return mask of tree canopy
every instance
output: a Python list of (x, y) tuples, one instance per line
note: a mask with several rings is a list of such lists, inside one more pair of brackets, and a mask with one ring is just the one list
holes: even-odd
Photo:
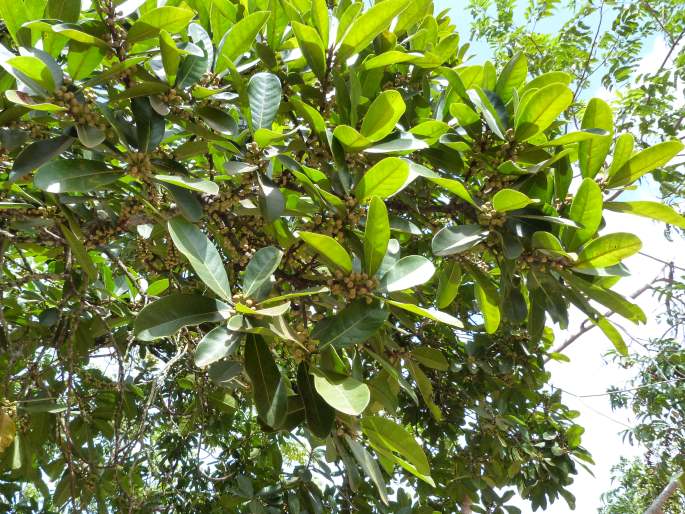
[(204, 0), (157, 2), (129, 0), (118, 5), (99, 0), (83, 11), (80, 0), (0, 1), (5, 30), (0, 48), (0, 144), (0, 395), (0, 504), (14, 512), (393, 513), (520, 512), (509, 503), (515, 490), (537, 510), (561, 498), (574, 505), (568, 488), (579, 466), (593, 461), (581, 444), (583, 429), (549, 384), (545, 361), (565, 357), (552, 351), (554, 325), (565, 328), (572, 306), (583, 312), (625, 356), (627, 348), (619, 330), (601, 313), (607, 308), (635, 324), (647, 319), (639, 307), (611, 289), (629, 270), (621, 263), (643, 245), (634, 233), (604, 231), (604, 210), (653, 218), (685, 229), (685, 219), (668, 205), (617, 198), (646, 175), (662, 169), (684, 146), (671, 139), (637, 147), (631, 133), (617, 129), (610, 106), (596, 98), (584, 105), (577, 130), (568, 122), (575, 106), (569, 70), (536, 71), (523, 51), (500, 63), (474, 64), (446, 12), (434, 13), (431, 1), (385, 0), (370, 7), (347, 0)]

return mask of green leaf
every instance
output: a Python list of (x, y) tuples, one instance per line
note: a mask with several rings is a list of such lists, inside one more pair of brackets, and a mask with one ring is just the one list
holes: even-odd
[(83, 243), (72, 231), (67, 228), (64, 224), (60, 223), (60, 229), (72, 250), (74, 255), (74, 256), (88, 276), (92, 280), (96, 280), (98, 276), (98, 272), (89, 256), (87, 251)]
[(338, 411), (349, 415), (356, 416), (362, 413), (368, 405), (370, 400), (370, 391), (367, 385), (351, 377), (347, 377), (341, 381), (332, 382), (322, 375), (315, 374), (314, 379), (315, 389), (328, 404)]
[(663, 142), (648, 148), (634, 155), (611, 176), (608, 181), (607, 186), (611, 188), (619, 187), (629, 185), (644, 175), (666, 164), (674, 157), (685, 148), (685, 145), (679, 141), (674, 141)]
[(592, 98), (587, 106), (582, 121), (581, 128), (585, 130), (592, 129), (600, 129), (608, 132), (608, 135), (594, 138), (581, 142), (579, 146), (579, 164), (581, 171), (583, 177), (587, 177), (594, 178), (603, 166), (610, 149), (612, 141), (613, 127), (613, 115), (611, 107), (601, 99)]
[(429, 177), (428, 180), (448, 190), (463, 200), (476, 207), (476, 205), (471, 195), (464, 185), (456, 179), (452, 179), (439, 177)]
[(592, 238), (598, 230), (602, 220), (602, 212), (603, 198), (601, 189), (597, 183), (591, 177), (584, 178), (575, 195), (572, 202), (569, 213), (569, 218), (578, 223), (581, 227), (576, 229), (568, 227), (564, 227), (561, 234), (562, 240), (569, 250), (574, 250)]
[(542, 147), (570, 145), (574, 143), (591, 141), (604, 138), (609, 135), (610, 137), (609, 131), (598, 129), (584, 129), (582, 130), (568, 133), (558, 137), (546, 143), (538, 145)]
[(415, 255), (403, 257), (399, 260), (382, 276), (379, 286), (379, 290), (383, 292), (390, 292), (399, 291), (412, 288), (416, 286), (421, 285), (429, 281), (435, 272), (435, 267), (431, 261), (422, 256)]
[(504, 212), (521, 209), (535, 202), (526, 195), (518, 191), (511, 189), (502, 189), (495, 194), (492, 200), (492, 204), (495, 210), (499, 212)]
[(345, 439), (353, 455), (366, 475), (369, 477), (376, 487), (383, 503), (388, 505), (389, 503), (386, 491), (386, 485), (379, 467), (377, 463), (365, 448), (364, 448), (356, 441), (346, 434), (345, 435)]
[(463, 252), (475, 246), (487, 238), (489, 231), (476, 224), (469, 224), (450, 227), (445, 227), (436, 233), (431, 243), (432, 253), (437, 256), (447, 256)]
[(326, 260), (328, 264), (339, 268), (346, 273), (352, 273), (352, 260), (348, 252), (342, 247), (338, 241), (331, 237), (326, 235), (303, 231), (301, 231), (298, 236), (308, 245), (318, 252)]
[(390, 225), (385, 204), (380, 198), (373, 196), (370, 201), (366, 220), (364, 236), (364, 246), (365, 268), (366, 272), (372, 277), (378, 270), (383, 259), (387, 251), (388, 244), (390, 237)]
[(433, 397), (433, 388), (431, 382), (422, 370), (410, 359), (405, 361), (407, 368), (415, 380), (422, 398), (433, 416), (437, 421), (441, 421), (443, 417), (439, 407), (435, 403)]
[(514, 91), (520, 87), (525, 81), (528, 71), (527, 59), (524, 53), (516, 53), (504, 67), (497, 80), (495, 88), (495, 92), (505, 104), (512, 98)]
[(265, 25), (270, 15), (269, 11), (258, 11), (251, 14), (234, 24), (230, 28), (223, 37), (219, 45), (214, 72), (218, 75), (230, 67), (228, 66), (241, 55), (249, 50), (257, 38), (257, 35)]
[(363, 120), (361, 128), (361, 134), (372, 142), (378, 141), (384, 138), (393, 131), (396, 124), (404, 113), (406, 108), (405, 104), (400, 93), (395, 90), (387, 90), (378, 95), (369, 107)]
[(612, 162), (607, 171), (607, 175), (609, 179), (630, 159), (633, 154), (634, 140), (634, 136), (629, 133), (625, 133), (618, 136), (615, 143)]
[(276, 75), (266, 72), (261, 72), (253, 75), (248, 84), (248, 94), (251, 116), (253, 130), (264, 128), (270, 129), (278, 111), (280, 105), (282, 92), (280, 80)]
[(264, 423), (273, 428), (277, 428), (285, 421), (287, 408), (287, 385), (280, 372), (274, 360), (272, 353), (262, 337), (254, 334), (248, 334), (245, 349), (244, 367), (252, 385), (252, 393), (258, 414)]
[(685, 229), (685, 217), (676, 212), (672, 207), (657, 202), (647, 201), (629, 201), (627, 202), (606, 202), (604, 205), (605, 208), (613, 211), (632, 214), (660, 221)]
[(432, 307), (424, 308), (412, 303), (405, 303), (392, 300), (385, 300), (388, 304), (402, 309), (422, 317), (460, 328), (464, 325), (456, 318), (446, 313), (433, 308)]
[(612, 266), (619, 263), (624, 259), (634, 254), (640, 250), (642, 246), (640, 239), (632, 233), (614, 233), (605, 235), (591, 241), (583, 247), (573, 268), (581, 269), (592, 268), (604, 268)]
[(368, 305), (364, 300), (356, 300), (348, 305), (341, 311), (331, 317), (325, 318), (317, 323), (311, 334), (312, 339), (319, 340), (319, 350), (329, 346), (341, 348), (364, 342), (378, 331), (384, 324), (388, 316), (388, 311), (379, 307), (375, 304)]
[(191, 191), (195, 191), (215, 196), (219, 194), (219, 186), (215, 183), (208, 180), (192, 177), (177, 175), (155, 175), (154, 180), (177, 186)]
[(134, 322), (134, 333), (139, 340), (149, 341), (173, 335), (184, 326), (196, 325), (207, 322), (215, 322), (225, 320), (232, 312), (230, 307), (222, 302), (201, 295), (183, 294), (173, 294), (162, 298), (144, 307), (139, 313)]
[(301, 362), (298, 366), (297, 373), (297, 379), (298, 391), (302, 398), (305, 410), (305, 417), (307, 425), (311, 432), (316, 436), (320, 438), (324, 438), (329, 435), (333, 427), (335, 419), (335, 410), (331, 408), (316, 390), (314, 382), (308, 366), (305, 362)]
[(151, 106), (148, 98), (142, 97), (140, 98), (133, 98), (131, 102), (131, 108), (136, 125), (137, 135), (137, 145), (139, 150), (143, 152), (151, 152), (155, 150), (164, 137), (165, 129), (165, 119), (155, 111)]
[(68, 135), (62, 135), (51, 139), (38, 140), (26, 146), (14, 160), (10, 177), (10, 181), (14, 182), (23, 178), (31, 171), (56, 158), (69, 148), (75, 139)]
[(437, 349), (425, 346), (421, 346), (413, 349), (411, 352), (412, 357), (421, 364), (430, 368), (445, 371), (449, 368), (449, 364), (441, 351)]
[(516, 131), (515, 136), (518, 141), (525, 141), (545, 130), (556, 120), (561, 113), (569, 107), (573, 100), (573, 93), (566, 85), (559, 83), (553, 83), (544, 87), (533, 93), (528, 101), (519, 106), (516, 117)]
[(345, 125), (338, 125), (333, 132), (334, 137), (342, 144), (346, 151), (351, 152), (360, 151), (372, 145), (374, 143), (364, 136), (362, 136), (355, 128)]
[(439, 280), (436, 295), (436, 304), (439, 309), (443, 309), (451, 305), (459, 291), (462, 275), (461, 267), (457, 261), (443, 261), (441, 268), (438, 274)]
[(39, 189), (52, 193), (77, 192), (81, 193), (99, 189), (118, 180), (122, 176), (120, 172), (109, 167), (105, 162), (82, 159), (56, 159), (42, 166), (36, 173), (34, 177), (34, 185)]
[(324, 45), (317, 31), (313, 28), (298, 22), (292, 21), (291, 25), (299, 46), (307, 62), (314, 73), (322, 81), (326, 73), (326, 58)]
[(354, 192), (357, 199), (361, 202), (365, 202), (372, 196), (377, 196), (384, 199), (392, 196), (404, 188), (407, 184), (409, 176), (409, 166), (407, 162), (401, 159), (394, 157), (387, 157), (376, 164), (365, 173), (355, 188)]
[(27, 93), (15, 90), (8, 90), (4, 92), (7, 99), (12, 102), (32, 110), (48, 112), (57, 112), (64, 111), (66, 108), (50, 103), (37, 101)]
[(168, 32), (166, 30), (162, 29), (159, 36), (160, 48), (163, 66), (169, 84), (174, 84), (181, 60), (181, 56), (184, 52), (177, 47), (175, 42)]
[(355, 20), (342, 39), (337, 55), (337, 62), (342, 63), (350, 57), (359, 52), (371, 43), (375, 37), (385, 30), (390, 24), (393, 19), (409, 5), (409, 0), (386, 0), (383, 2), (375, 5), (369, 9)]
[[(53, 76), (48, 66), (40, 59), (33, 56), (25, 55), (23, 56), (17, 56), (8, 59), (4, 62), (22, 74), (18, 77), (22, 80), (27, 77), (36, 83), (45, 90), (49, 92), (54, 92), (56, 85)], [(40, 94), (40, 91), (35, 92)], [(30, 86), (32, 84), (26, 83)]]
[(157, 37), (161, 30), (163, 29), (169, 33), (177, 33), (185, 29), (195, 15), (193, 11), (189, 9), (170, 6), (163, 6), (151, 10), (144, 13), (131, 27), (128, 31), (127, 40), (130, 44), (147, 39)]
[[(372, 447), (378, 451), (395, 452), (402, 456), (421, 477), (430, 477), (430, 468), (429, 463), (424, 451), (416, 441), (414, 437), (407, 432), (405, 428), (389, 419), (378, 416), (365, 416), (361, 422), (363, 432), (367, 436)], [(431, 485), (436, 485), (430, 480)]]
[(267, 283), (271, 289), (271, 281), (272, 275), (278, 267), (283, 256), (283, 252), (279, 249), (272, 246), (268, 246), (260, 249), (253, 255), (245, 271), (243, 278), (243, 293), (247, 298), (252, 298), (262, 290)]
[(176, 217), (168, 221), (168, 229), (174, 244), (181, 253), (186, 256), (200, 279), (216, 294), (227, 301), (231, 301), (231, 293), (227, 275), (220, 256), (216, 248), (203, 232), (195, 225), (180, 217)]
[(236, 332), (223, 325), (216, 327), (206, 334), (197, 345), (194, 354), (194, 362), (197, 367), (205, 367), (233, 354), (237, 349), (242, 336), (241, 332)]
[(83, 31), (80, 25), (73, 23), (62, 23), (54, 24), (51, 22), (39, 20), (27, 22), (24, 26), (28, 28), (45, 32), (51, 32), (67, 38), (73, 41), (91, 46), (95, 46), (105, 51), (109, 50), (111, 47), (103, 40)]

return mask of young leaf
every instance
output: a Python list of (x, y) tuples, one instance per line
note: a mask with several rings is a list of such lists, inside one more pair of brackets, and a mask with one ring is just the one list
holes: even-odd
[(364, 342), (376, 333), (384, 324), (388, 316), (388, 311), (373, 304), (368, 306), (364, 300), (356, 300), (337, 314), (319, 321), (314, 328), (311, 334), (312, 339), (319, 340), (319, 349), (329, 346), (341, 348)]
[(245, 371), (250, 379), (255, 406), (259, 416), (265, 424), (273, 428), (278, 428), (285, 421), (288, 403), (287, 394), (287, 386), (274, 360), (272, 353), (262, 337), (254, 334), (248, 334), (245, 347)]
[(603, 198), (601, 189), (594, 179), (588, 177), (584, 178), (575, 195), (572, 202), (569, 213), (569, 218), (578, 223), (581, 228), (576, 228), (564, 227), (561, 234), (562, 240), (569, 250), (575, 250), (594, 236), (600, 226), (602, 218), (602, 212)]
[(236, 23), (229, 29), (223, 37), (219, 45), (214, 72), (219, 74), (228, 69), (232, 62), (236, 60), (240, 55), (248, 51), (255, 41), (258, 34), (266, 23), (270, 15), (269, 11), (257, 11), (247, 16)]
[(315, 250), (330, 264), (338, 268), (347, 273), (352, 273), (352, 260), (348, 252), (342, 247), (338, 241), (331, 237), (326, 235), (303, 231), (299, 233), (301, 239)]
[(430, 280), (435, 272), (435, 267), (431, 261), (422, 256), (417, 255), (407, 256), (402, 258), (382, 276), (379, 286), (379, 290), (383, 292), (391, 292), (405, 290), (425, 283)]
[(495, 88), (495, 92), (505, 104), (512, 98), (514, 91), (520, 87), (524, 82), (526, 78), (528, 70), (526, 54), (520, 53), (516, 53), (504, 67), (497, 80)]
[(583, 177), (587, 177), (594, 178), (602, 167), (609, 152), (612, 140), (613, 128), (613, 114), (610, 106), (605, 102), (598, 98), (592, 98), (587, 106), (582, 121), (581, 128), (585, 130), (594, 129), (599, 129), (607, 131), (607, 135), (594, 138), (581, 142), (579, 146), (579, 164), (581, 171)]
[(374, 196), (369, 203), (367, 214), (364, 236), (364, 248), (365, 268), (367, 273), (372, 276), (376, 273), (387, 251), (388, 244), (390, 237), (390, 226), (386, 207), (384, 202), (379, 198)]
[(492, 204), (495, 210), (499, 212), (504, 212), (521, 209), (536, 201), (522, 193), (512, 189), (502, 189), (495, 194), (492, 200)]
[(594, 268), (604, 268), (612, 266), (619, 263), (624, 259), (634, 254), (640, 250), (642, 246), (640, 239), (632, 233), (612, 233), (598, 238), (591, 241), (583, 247), (573, 268), (581, 269)]
[(369, 140), (373, 142), (379, 141), (391, 133), (399, 119), (404, 114), (406, 107), (401, 95), (398, 91), (394, 90), (383, 91), (371, 104), (363, 120), (361, 128), (361, 134)]
[(337, 53), (337, 60), (342, 63), (350, 57), (354, 55), (364, 48), (379, 34), (389, 26), (393, 18), (409, 6), (409, 0), (386, 0), (381, 4), (377, 4), (370, 8), (355, 21), (344, 36)]
[(178, 250), (187, 257), (191, 265), (202, 281), (216, 294), (227, 301), (231, 301), (231, 295), (229, 283), (221, 258), (216, 248), (203, 232), (195, 225), (180, 217), (176, 217), (168, 221), (168, 229), (174, 243)]
[(605, 202), (604, 207), (612, 211), (632, 214), (652, 219), (676, 226), (685, 230), (685, 217), (677, 213), (672, 207), (658, 202), (648, 201), (628, 201), (626, 202)]
[(398, 192), (406, 186), (409, 175), (409, 166), (407, 162), (401, 159), (394, 157), (387, 157), (376, 164), (365, 173), (355, 188), (354, 192), (357, 199), (361, 202), (365, 202), (372, 196), (377, 196), (384, 199), (390, 197)]
[(313, 28), (293, 20), (292, 27), (300, 48), (307, 62), (314, 73), (322, 81), (326, 73), (326, 58), (324, 45), (317, 31)]
[(557, 118), (561, 113), (569, 107), (573, 100), (573, 93), (566, 85), (559, 83), (552, 83), (536, 91), (525, 104), (519, 106), (520, 110), (516, 116), (516, 131), (515, 136), (518, 141), (525, 141), (548, 128)]
[(634, 182), (644, 175), (666, 164), (683, 149), (685, 145), (679, 141), (674, 141), (663, 142), (648, 148), (634, 155), (611, 176), (608, 181), (607, 186), (611, 188), (619, 187), (628, 185)]
[(144, 13), (131, 27), (128, 31), (127, 40), (130, 44), (157, 36), (162, 28), (170, 33), (176, 33), (185, 29), (195, 14), (191, 9), (169, 6), (163, 6), (151, 10)]
[(134, 322), (134, 333), (139, 340), (149, 341), (173, 335), (184, 326), (197, 325), (201, 323), (225, 320), (232, 312), (229, 306), (219, 301), (201, 295), (181, 294), (173, 294), (162, 298), (144, 307), (139, 313)]

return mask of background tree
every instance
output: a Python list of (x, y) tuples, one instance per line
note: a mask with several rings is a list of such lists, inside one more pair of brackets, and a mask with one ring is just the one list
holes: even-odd
[[(463, 64), (466, 49), (445, 13), (435, 15), (429, 1), (388, 0), (369, 8), (347, 1), (224, 1), (95, 3), (84, 12), (78, 0), (0, 4), (6, 30), (0, 51), (3, 128), (0, 329), (2, 392), (0, 493), (6, 508), (19, 512), (393, 512), (519, 512), (509, 502), (514, 488), (538, 510), (561, 497), (573, 506), (568, 487), (578, 466), (590, 461), (573, 413), (545, 386), (550, 376), (543, 367), (553, 339), (546, 317), (564, 328), (570, 306), (577, 306), (625, 354), (621, 333), (590, 302), (596, 302), (637, 323), (646, 320), (642, 310), (610, 289), (626, 273), (621, 261), (642, 247), (635, 234), (601, 232), (603, 208), (653, 218), (683, 227), (685, 220), (671, 208), (654, 202), (618, 202), (615, 197), (643, 176), (665, 166), (684, 146), (672, 139), (638, 151), (631, 136), (615, 132), (609, 107), (599, 99), (586, 105), (580, 130), (566, 130), (565, 111), (573, 106), (572, 76), (562, 70), (529, 77), (527, 57), (519, 52), (505, 63)], [(569, 194), (576, 164), (582, 175), (577, 193)]]

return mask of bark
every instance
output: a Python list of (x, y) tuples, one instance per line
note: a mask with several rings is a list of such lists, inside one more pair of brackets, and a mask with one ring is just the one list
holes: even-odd
[(685, 473), (683, 473), (673, 477), (671, 481), (666, 486), (654, 501), (643, 514), (663, 514), (663, 507), (670, 497), (677, 491), (680, 486), (680, 481), (685, 478)]

